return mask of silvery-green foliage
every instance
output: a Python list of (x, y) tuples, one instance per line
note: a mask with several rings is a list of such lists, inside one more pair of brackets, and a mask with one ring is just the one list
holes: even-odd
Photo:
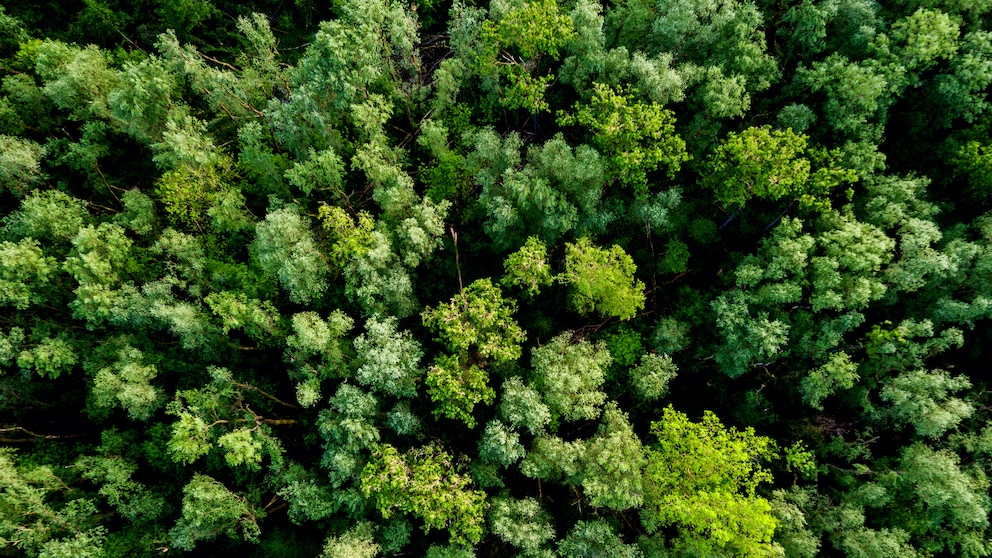
[(356, 372), (358, 381), (376, 391), (381, 391), (397, 397), (414, 397), (416, 393), (417, 381), (420, 375), (419, 362), (423, 355), (420, 345), (413, 337), (409, 331), (398, 331), (396, 319), (391, 317), (383, 319), (372, 317), (365, 324), (366, 332), (355, 339), (354, 344), (360, 364)]

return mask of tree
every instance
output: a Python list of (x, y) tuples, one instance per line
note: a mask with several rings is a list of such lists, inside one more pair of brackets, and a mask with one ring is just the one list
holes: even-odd
[(608, 350), (601, 344), (593, 344), (585, 340), (573, 344), (570, 333), (564, 333), (554, 338), (547, 344), (534, 350), (532, 354), (533, 385), (549, 408), (553, 422), (596, 419), (600, 413), (600, 407), (606, 400), (606, 395), (600, 389), (605, 379), (605, 371), (613, 361)]
[(541, 555), (541, 548), (555, 538), (553, 526), (548, 515), (537, 500), (529, 498), (519, 500), (511, 498), (497, 498), (492, 501), (492, 506), (489, 515), (492, 528), (495, 534), (508, 543), (520, 548), (526, 556)]
[(221, 483), (206, 475), (196, 474), (193, 478), (183, 489), (182, 515), (177, 523), (169, 533), (173, 545), (183, 550), (192, 550), (199, 541), (212, 539), (220, 535), (231, 537), (237, 536), (239, 529), (245, 540), (257, 541), (260, 534), (258, 521), (264, 513), (254, 507), (247, 499), (232, 492)]
[(668, 354), (661, 355), (650, 353), (646, 353), (641, 356), (639, 365), (630, 369), (629, 373), (634, 390), (634, 395), (640, 398), (651, 400), (659, 398), (667, 392), (669, 382), (677, 376), (678, 369)]
[(950, 552), (962, 555), (977, 556), (988, 552), (988, 544), (983, 535), (989, 523), (988, 515), (991, 504), (988, 495), (988, 481), (983, 474), (974, 475), (961, 468), (959, 456), (945, 450), (935, 450), (918, 442), (904, 448), (900, 460), (898, 481), (908, 491), (905, 511), (916, 516), (908, 523), (914, 535), (923, 539), (923, 547), (933, 552)]
[(45, 154), (45, 148), (32, 141), (0, 134), (0, 178), (0, 189), (8, 191), (19, 197), (23, 197), (36, 187), (44, 178), (41, 168), (41, 160)]
[(475, 70), (481, 77), (492, 79), (497, 75), (509, 82), (496, 90), (501, 94), (501, 104), (511, 109), (519, 108), (533, 112), (546, 111), (550, 109), (544, 98), (546, 89), (555, 77), (551, 74), (534, 76), (534, 68), (539, 66), (543, 56), (557, 61), (561, 51), (574, 34), (571, 18), (562, 12), (556, 0), (541, 0), (529, 2), (515, 2), (490, 6), (490, 19), (483, 20), (479, 29), (480, 54), (474, 62)]
[(80, 556), (101, 556), (101, 548), (106, 536), (106, 529), (93, 521), (98, 509), (93, 500), (82, 498), (65, 499), (64, 505), (58, 505), (59, 495), (67, 486), (63, 480), (55, 474), (49, 466), (18, 463), (17, 455), (11, 448), (2, 448), (0, 452), (0, 475), (5, 479), (0, 494), (0, 509), (4, 512), (0, 517), (0, 539), (5, 547), (21, 548), (29, 556), (69, 555)]
[(7, 242), (0, 242), (0, 306), (12, 306), (20, 311), (42, 301), (45, 297), (38, 291), (47, 286), (57, 269), (56, 260), (50, 256), (45, 256), (38, 242), (32, 238), (25, 238), (17, 243)]
[(4, 230), (17, 239), (30, 237), (40, 242), (47, 241), (66, 244), (74, 238), (89, 218), (85, 202), (58, 190), (44, 190), (33, 193), (22, 200), (19, 208), (4, 218)]
[(641, 518), (649, 532), (665, 525), (678, 525), (681, 535), (677, 544), (698, 551), (723, 551), (742, 556), (761, 556), (773, 551), (772, 536), (777, 522), (768, 501), (756, 494), (758, 485), (771, 479), (771, 475), (756, 462), (772, 456), (774, 446), (770, 439), (756, 435), (751, 428), (741, 431), (723, 426), (713, 413), (706, 411), (700, 423), (693, 422), (670, 406), (663, 410), (663, 420), (652, 423), (652, 433), (658, 438), (658, 445), (648, 450), (644, 481), (646, 505)]
[(643, 554), (636, 546), (625, 544), (610, 525), (600, 519), (596, 521), (579, 521), (570, 531), (566, 538), (560, 541), (558, 545), (559, 551), (564, 555), (582, 558), (602, 557), (607, 558), (642, 558)]
[(911, 423), (919, 435), (930, 438), (938, 438), (948, 430), (955, 427), (974, 412), (973, 406), (970, 402), (951, 396), (951, 394), (971, 387), (971, 383), (966, 377), (960, 376), (951, 377), (945, 370), (911, 370), (903, 373), (888, 381), (882, 388), (881, 398), (892, 405), (889, 413), (897, 423)]
[(132, 419), (141, 420), (148, 420), (151, 416), (164, 402), (164, 395), (161, 389), (151, 384), (158, 372), (155, 365), (142, 363), (144, 353), (126, 344), (118, 353), (119, 358), (113, 365), (99, 370), (94, 377), (92, 393), (96, 404), (101, 407), (110, 407), (119, 406), (126, 410)]
[(466, 163), (477, 171), (476, 180), (483, 188), (478, 200), (486, 210), (487, 218), (483, 226), (500, 251), (519, 246), (531, 235), (550, 245), (575, 228), (582, 230), (599, 228), (609, 218), (598, 205), (607, 180), (605, 162), (600, 154), (587, 144), (572, 149), (560, 133), (540, 146), (535, 145), (527, 151), (527, 165), (520, 165), (521, 138), (515, 133), (502, 140), (492, 129), (484, 129), (466, 136), (474, 149)]
[(463, 360), (456, 356), (439, 355), (427, 372), (425, 382), (428, 389), (428, 394), (435, 405), (434, 415), (462, 420), (470, 429), (477, 423), (471, 413), (477, 403), (491, 403), (495, 395), (494, 391), (488, 386), (489, 375), (483, 368)]
[(618, 409), (612, 402), (604, 410), (602, 420), (597, 434), (585, 442), (585, 447), (581, 462), (580, 482), (591, 505), (620, 511), (640, 507), (644, 502), (643, 470), (646, 464), (643, 446), (629, 423), (627, 415)]
[(372, 527), (369, 523), (361, 523), (338, 536), (329, 537), (319, 558), (373, 558), (379, 554), (379, 546), (373, 542)]
[(426, 310), (421, 314), (424, 324), (439, 334), (442, 341), (452, 350), (463, 355), (469, 355), (472, 350), (480, 357), (497, 363), (518, 359), (521, 354), (520, 345), (526, 337), (524, 332), (511, 316), (516, 311), (516, 302), (512, 299), (504, 299), (500, 289), (489, 279), (478, 279), (451, 299), (450, 303)]
[(542, 287), (551, 285), (552, 278), (546, 246), (536, 237), (529, 237), (524, 245), (517, 251), (509, 255), (504, 262), (505, 274), (501, 282), (503, 285), (520, 287), (526, 295), (533, 297), (539, 293)]
[(381, 321), (373, 317), (365, 325), (366, 333), (356, 338), (354, 344), (360, 364), (356, 373), (358, 381), (377, 390), (399, 397), (414, 397), (416, 393), (416, 381), (419, 375), (418, 364), (423, 354), (419, 344), (408, 331), (398, 331), (395, 319), (389, 318)]
[(531, 386), (527, 385), (518, 377), (511, 377), (504, 382), (501, 391), (500, 415), (507, 421), (513, 425), (525, 428), (535, 435), (543, 431), (546, 426), (551, 423), (552, 417), (550, 409), (541, 400), (541, 394)]
[(265, 219), (256, 226), (256, 237), (252, 247), (255, 256), (264, 270), (277, 277), (282, 285), (289, 293), (290, 299), (299, 303), (308, 303), (321, 296), (327, 288), (326, 278), (328, 271), (326, 259), (319, 250), (312, 235), (309, 222), (292, 205), (269, 212)]
[(817, 153), (813, 151), (810, 155), (828, 159), (826, 165), (814, 171), (810, 159), (803, 157), (807, 149), (807, 136), (794, 133), (790, 128), (783, 131), (764, 126), (748, 128), (739, 134), (733, 132), (716, 148), (707, 161), (710, 172), (705, 183), (714, 190), (718, 201), (726, 207), (742, 205), (753, 197), (772, 200), (790, 197), (798, 201), (800, 206), (809, 209), (826, 210), (830, 204), (828, 197), (831, 190), (843, 183), (857, 181), (854, 171), (833, 167), (830, 158), (837, 158), (838, 154)]
[(350, 384), (342, 383), (330, 401), (330, 408), (322, 411), (319, 416), (318, 430), (325, 441), (322, 464), (330, 478), (332, 487), (337, 490), (350, 481), (360, 478), (367, 453), (375, 449), (380, 439), (380, 432), (373, 422), (378, 410), (378, 400), (373, 396)]
[(71, 304), (76, 316), (86, 320), (92, 327), (122, 311), (123, 292), (119, 288), (129, 269), (132, 241), (127, 237), (123, 228), (115, 224), (102, 223), (97, 227), (90, 225), (80, 229), (72, 240), (73, 249), (63, 264), (64, 269), (78, 281), (79, 285), (75, 291), (77, 297)]
[(396, 511), (418, 515), (424, 522), (425, 533), (432, 528), (448, 530), (453, 544), (474, 544), (482, 538), (484, 521), (483, 514), (485, 496), (483, 492), (469, 488), (470, 479), (454, 471), (451, 456), (435, 446), (426, 446), (401, 454), (389, 444), (379, 446), (371, 461), (365, 466), (361, 476), (361, 489), (367, 498), (372, 498), (375, 505), (384, 518), (388, 518)]
[(576, 243), (566, 243), (565, 271), (557, 278), (570, 285), (572, 305), (583, 315), (594, 311), (602, 315), (617, 317), (623, 320), (630, 320), (645, 306), (644, 283), (634, 278), (636, 267), (631, 257), (617, 244), (607, 250), (593, 245), (589, 239), (584, 237)]
[(823, 60), (814, 62), (809, 68), (801, 67), (796, 73), (795, 81), (799, 84), (810, 88), (814, 93), (822, 92), (825, 99), (822, 106), (822, 111), (827, 123), (838, 135), (851, 137), (871, 139), (877, 136), (874, 126), (887, 104), (888, 83), (884, 74), (873, 66), (852, 61), (839, 53), (832, 53)]
[(496, 463), (504, 467), (509, 467), (522, 458), (525, 453), (517, 432), (497, 419), (488, 422), (479, 443), (479, 457), (484, 461)]
[(560, 125), (582, 125), (592, 129), (594, 142), (609, 158), (612, 174), (622, 183), (631, 185), (637, 194), (644, 195), (648, 191), (647, 174), (662, 165), (666, 166), (670, 179), (678, 172), (681, 164), (690, 158), (686, 152), (685, 143), (675, 132), (674, 113), (655, 103), (647, 104), (633, 102), (621, 92), (616, 92), (608, 86), (597, 83), (594, 87), (594, 94), (588, 106), (576, 105), (574, 115), (559, 113), (558, 121)]

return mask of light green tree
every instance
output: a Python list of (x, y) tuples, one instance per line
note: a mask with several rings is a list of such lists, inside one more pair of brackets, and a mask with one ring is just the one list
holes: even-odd
[(513, 425), (528, 429), (531, 434), (538, 434), (551, 423), (552, 417), (550, 409), (541, 399), (541, 394), (533, 387), (526, 384), (518, 377), (514, 376), (508, 379), (503, 383), (501, 391), (500, 414), (506, 421)]
[(572, 305), (582, 314), (595, 312), (601, 315), (616, 317), (626, 321), (632, 318), (645, 306), (644, 284), (635, 278), (636, 266), (631, 257), (617, 244), (608, 249), (596, 247), (588, 238), (583, 237), (575, 243), (566, 243), (565, 271), (556, 278), (570, 286)]
[(376, 391), (381, 391), (397, 397), (414, 397), (416, 393), (416, 383), (420, 375), (418, 364), (423, 355), (420, 345), (408, 331), (398, 331), (396, 319), (390, 318), (383, 320), (372, 317), (365, 324), (366, 333), (356, 338), (354, 342), (359, 364), (356, 374), (358, 381)]
[(521, 356), (521, 344), (526, 338), (525, 333), (511, 316), (516, 311), (516, 301), (504, 298), (500, 289), (489, 278), (477, 280), (452, 298), (450, 303), (427, 309), (421, 315), (425, 325), (438, 333), (441, 339), (449, 349), (463, 355), (475, 353), (480, 357), (497, 363), (515, 360)]
[(413, 449), (402, 455), (391, 445), (381, 445), (361, 473), (361, 488), (366, 497), (371, 499), (384, 518), (390, 518), (396, 511), (417, 516), (423, 520), (425, 532), (432, 528), (448, 530), (452, 544), (477, 543), (483, 535), (485, 495), (482, 491), (470, 489), (470, 478), (455, 471), (451, 456), (433, 445)]
[(611, 87), (596, 83), (594, 87), (594, 94), (588, 105), (576, 105), (574, 114), (560, 113), (558, 119), (560, 125), (579, 125), (587, 127), (592, 131), (594, 144), (601, 149), (608, 158), (613, 176), (622, 183), (631, 185), (638, 194), (643, 195), (648, 191), (647, 173), (655, 170), (660, 166), (666, 166), (669, 178), (674, 177), (683, 162), (689, 160), (684, 141), (676, 134), (674, 113), (655, 103), (647, 104), (638, 103), (622, 92), (614, 91)]
[(516, 499), (507, 497), (493, 499), (489, 513), (490, 523), (495, 534), (504, 541), (520, 549), (525, 556), (541, 555), (542, 548), (554, 539), (555, 533), (550, 515), (542, 508), (541, 504), (535, 498)]
[(282, 285), (288, 292), (291, 300), (300, 303), (309, 303), (320, 297), (327, 288), (328, 265), (325, 257), (318, 248), (311, 231), (309, 221), (291, 205), (268, 213), (265, 219), (256, 226), (256, 238), (252, 245), (253, 252), (259, 263), (266, 272), (277, 277)]
[(0, 134), (0, 189), (11, 193), (18, 197), (23, 197), (38, 186), (45, 179), (41, 169), (41, 160), (45, 154), (45, 148), (33, 141)]
[(375, 558), (379, 553), (379, 546), (373, 540), (373, 529), (370, 523), (361, 523), (339, 535), (329, 537), (325, 544), (319, 558)]
[(606, 401), (606, 394), (601, 390), (606, 370), (614, 360), (603, 344), (594, 344), (584, 340), (573, 343), (571, 333), (563, 333), (532, 352), (533, 385), (548, 407), (555, 422), (598, 418), (601, 405)]
[[(839, 168), (831, 161), (839, 157), (837, 153), (818, 152), (812, 149), (807, 157), (807, 136), (795, 133), (790, 128), (783, 131), (764, 126), (749, 128), (740, 133), (731, 132), (710, 156), (707, 162), (710, 173), (704, 182), (714, 190), (718, 201), (726, 207), (742, 205), (751, 198), (774, 200), (792, 198), (806, 209), (824, 210), (830, 206), (828, 195), (839, 185), (856, 181), (858, 176), (853, 171)], [(822, 159), (815, 170), (811, 158)]]
[(541, 287), (549, 286), (552, 282), (552, 276), (546, 247), (537, 237), (529, 237), (524, 245), (517, 251), (509, 255), (504, 262), (505, 274), (501, 282), (503, 285), (519, 287), (529, 296), (536, 296), (540, 291)]
[(631, 368), (629, 373), (636, 397), (651, 400), (659, 398), (666, 394), (668, 390), (668, 384), (678, 375), (678, 368), (669, 355), (663, 354), (645, 353), (640, 358), (638, 365)]
[(188, 551), (193, 550), (199, 541), (210, 540), (222, 535), (232, 538), (238, 537), (239, 530), (244, 540), (257, 542), (260, 532), (258, 521), (265, 515), (244, 497), (231, 491), (220, 482), (206, 475), (196, 474), (193, 478), (183, 489), (182, 513), (176, 524), (169, 532), (173, 547)]
[(107, 530), (95, 521), (98, 511), (95, 501), (84, 498), (67, 498), (61, 494), (68, 491), (64, 480), (55, 474), (50, 466), (19, 462), (17, 453), (11, 448), (1, 448), (0, 453), (0, 478), (4, 479), (0, 492), (0, 539), (4, 547), (21, 549), (27, 556), (80, 556), (96, 558), (103, 555), (103, 546)]
[(456, 356), (446, 355), (439, 355), (427, 372), (425, 382), (429, 396), (435, 405), (434, 412), (435, 416), (446, 416), (450, 418), (461, 420), (470, 428), (475, 427), (476, 421), (472, 414), (475, 406), (480, 403), (489, 404), (494, 400), (495, 392), (488, 386), (489, 376), (486, 370), (473, 363), (468, 362)]
[(23, 310), (34, 304), (41, 302), (45, 298), (41, 291), (50, 283), (58, 268), (56, 261), (52, 256), (45, 256), (38, 242), (32, 238), (25, 238), (16, 243), (4, 241), (0, 243), (0, 306), (12, 306), (16, 309)]
[(643, 558), (643, 554), (637, 546), (625, 544), (621, 538), (609, 524), (602, 520), (580, 521), (569, 531), (567, 536), (558, 543), (559, 552), (563, 555), (579, 558), (591, 558), (595, 557), (610, 558)]
[(92, 395), (96, 404), (101, 407), (120, 407), (127, 411), (131, 418), (137, 420), (148, 420), (155, 411), (163, 405), (165, 397), (161, 389), (151, 383), (159, 373), (155, 365), (143, 363), (144, 356), (142, 352), (127, 344), (118, 351), (118, 360), (110, 366), (100, 369), (93, 378)]
[(764, 556), (774, 551), (772, 536), (777, 523), (769, 502), (755, 493), (760, 483), (771, 481), (771, 474), (758, 463), (773, 456), (774, 446), (770, 439), (756, 435), (751, 427), (742, 431), (723, 426), (714, 414), (706, 411), (701, 422), (693, 422), (670, 406), (663, 410), (663, 419), (651, 425), (659, 444), (648, 450), (645, 474), (645, 506), (642, 512), (642, 520), (650, 532), (667, 525), (678, 527), (680, 535), (676, 544), (700, 552), (722, 551), (741, 556)]

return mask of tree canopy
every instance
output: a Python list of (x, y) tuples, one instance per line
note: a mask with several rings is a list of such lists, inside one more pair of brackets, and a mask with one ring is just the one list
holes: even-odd
[(833, 0), (436, 0), (234, 1), (226, 0), (43, 0), (0, 5), (0, 556), (113, 558), (169, 555), (482, 558), (980, 557), (992, 555), (992, 390), (984, 370), (992, 355), (992, 7), (988, 2)]

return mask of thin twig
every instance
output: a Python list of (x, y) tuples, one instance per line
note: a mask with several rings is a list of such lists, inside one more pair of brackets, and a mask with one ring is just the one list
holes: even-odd
[(461, 270), (460, 272), (460, 267), (458, 247), (458, 235), (453, 226), (449, 226), (449, 229), (454, 242), (454, 246), (456, 259), (456, 268), (458, 277), (459, 287), (459, 291), (463, 296), (464, 292)]

